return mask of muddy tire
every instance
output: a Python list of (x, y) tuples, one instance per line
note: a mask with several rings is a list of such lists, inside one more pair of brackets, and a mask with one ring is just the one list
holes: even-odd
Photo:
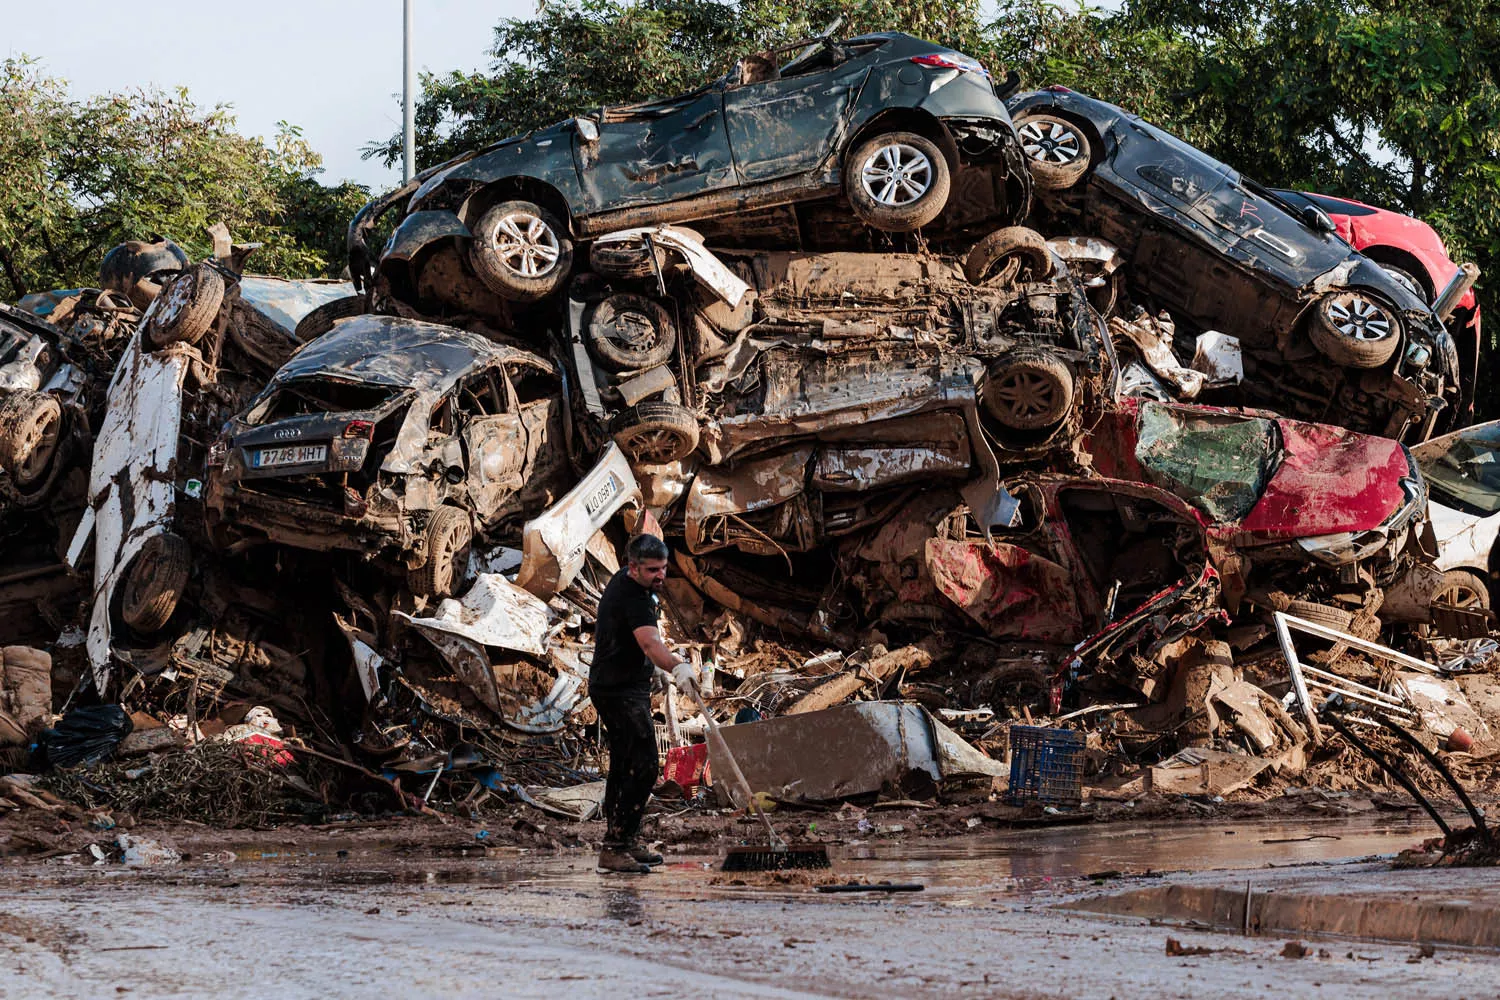
[(1024, 706), (1045, 711), (1050, 700), (1051, 678), (1044, 668), (1029, 664), (1013, 663), (995, 669), (986, 674), (982, 681), (988, 688), (988, 703), (998, 717), (1005, 717), (1007, 707), (1020, 708)]
[(951, 184), (950, 170), (946, 159), (935, 143), (915, 133), (893, 132), (867, 139), (847, 155), (844, 166), (844, 191), (857, 217), (869, 226), (883, 231), (904, 232), (915, 230), (935, 220), (947, 205)]
[(311, 311), (298, 322), (295, 328), (294, 337), (299, 343), (306, 343), (330, 331), (338, 321), (364, 314), (365, 310), (365, 298), (362, 294), (344, 297), (327, 302)]
[(1354, 614), (1339, 608), (1309, 601), (1291, 600), (1284, 612), (1288, 615), (1344, 632), (1348, 633), (1354, 619)]
[(469, 560), (472, 543), (472, 523), (467, 512), (457, 507), (444, 505), (434, 511), (427, 525), (427, 558), (421, 566), (408, 571), (408, 584), (413, 593), (422, 596), (436, 598), (452, 597), (466, 590), (469, 579)]
[(188, 542), (176, 534), (162, 533), (150, 537), (136, 555), (127, 574), (122, 595), (121, 618), (127, 626), (139, 633), (153, 633), (164, 627), (175, 612), (188, 581), (191, 567), (191, 552)]
[(529, 201), (504, 201), (486, 211), (474, 227), (470, 259), (477, 274), (492, 291), (511, 301), (530, 302), (548, 297), (560, 290), (572, 267), (573, 247), (567, 227), (548, 211)]
[(64, 415), (59, 401), (48, 393), (18, 391), (8, 394), (0, 404), (0, 469), (8, 474), (16, 490), (25, 491), (46, 480), (62, 448), (64, 436)]
[(164, 348), (177, 343), (196, 344), (212, 327), (225, 297), (225, 283), (218, 271), (206, 264), (201, 264), (184, 271), (166, 285), (147, 324), (147, 337), (156, 348)]
[(641, 403), (621, 413), (615, 420), (611, 429), (614, 440), (632, 462), (650, 465), (666, 464), (686, 457), (696, 448), (699, 440), (699, 424), (693, 412), (679, 405), (657, 401)]
[(658, 269), (666, 267), (666, 254), (660, 247), (649, 252), (643, 239), (629, 241), (592, 244), (589, 251), (590, 269), (603, 276), (614, 279), (646, 279), (654, 277)]
[(1315, 306), (1309, 329), (1309, 336), (1314, 346), (1328, 359), (1338, 365), (1354, 368), (1373, 368), (1381, 366), (1393, 356), (1399, 343), (1401, 326), (1393, 308), (1362, 289), (1344, 289), (1324, 295)]
[(1044, 350), (1022, 348), (1011, 352), (990, 365), (980, 390), (981, 401), (989, 415), (1002, 425), (1013, 430), (1030, 431), (1054, 426), (1066, 418), (1074, 403), (1075, 384), (1071, 369), (1062, 361)]
[(971, 284), (982, 285), (996, 278), (1008, 281), (1041, 281), (1051, 277), (1054, 268), (1052, 255), (1045, 238), (1034, 230), (1021, 226), (1014, 226), (998, 230), (983, 238), (972, 248), (965, 261), (964, 274)]
[(1036, 187), (1041, 190), (1058, 191), (1073, 187), (1088, 171), (1093, 153), (1088, 137), (1081, 126), (1064, 118), (1043, 114), (1019, 117), (1014, 123)]
[(1459, 569), (1445, 572), (1432, 597), (1432, 603), (1468, 610), (1490, 610), (1491, 604), (1488, 584), (1482, 577), (1472, 571)]
[(618, 293), (609, 296), (596, 304), (590, 312), (586, 324), (587, 343), (591, 351), (604, 367), (615, 372), (637, 370), (662, 364), (670, 360), (676, 347), (677, 335), (671, 317), (662, 305), (647, 296), (630, 293)]

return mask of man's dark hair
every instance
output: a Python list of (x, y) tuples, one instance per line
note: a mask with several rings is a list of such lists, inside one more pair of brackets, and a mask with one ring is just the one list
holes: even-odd
[(669, 558), (670, 551), (666, 543), (659, 537), (649, 534), (643, 534), (632, 538), (627, 547), (627, 554), (629, 562), (640, 563), (650, 560), (665, 560)]

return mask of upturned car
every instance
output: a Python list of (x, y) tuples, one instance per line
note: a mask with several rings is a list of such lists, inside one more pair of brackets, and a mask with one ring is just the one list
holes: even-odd
[[(742, 59), (724, 76), (684, 95), (632, 105), (608, 107), (466, 154), (424, 172), (411, 183), (365, 206), (351, 224), (348, 239), (351, 275), (362, 284), (378, 273), (401, 301), (463, 297), (453, 286), (475, 276), (483, 290), (511, 303), (541, 300), (561, 290), (572, 268), (575, 242), (635, 226), (718, 218), (843, 195), (856, 218), (876, 230), (906, 232), (935, 223), (949, 206), (955, 173), (970, 163), (989, 168), (992, 184), (964, 188), (960, 209), (985, 204), (991, 217), (1018, 222), (1029, 208), (1031, 183), (1010, 118), (983, 65), (964, 54), (896, 31), (836, 41), (828, 36), (795, 43)], [(381, 217), (403, 203), (406, 211), (381, 253), (367, 244)], [(433, 267), (440, 283), (425, 275)]]
[(440, 597), (462, 592), (468, 582), (470, 544), (549, 505), (568, 488), (561, 380), (548, 360), (451, 327), (393, 317), (366, 315), (344, 320), (299, 350), (244, 409), (228, 423), (210, 455), (205, 501), (211, 528), (220, 543), (270, 541), (303, 549), (350, 551), (404, 569), (410, 588), (417, 594)]
[(1415, 443), (1456, 424), (1462, 395), (1461, 370), (1453, 339), (1426, 302), (1383, 267), (1340, 240), (1334, 221), (1316, 204), (1297, 206), (1159, 128), (1118, 107), (1057, 86), (1008, 98), (1045, 212), (1070, 232), (1080, 228), (1114, 244), (1125, 254), (1127, 286), (1139, 300), (1169, 310), (1178, 323), (1237, 337), (1245, 355), (1246, 379), (1214, 402), (1267, 406), (1308, 420), (1336, 420), (1353, 429)]

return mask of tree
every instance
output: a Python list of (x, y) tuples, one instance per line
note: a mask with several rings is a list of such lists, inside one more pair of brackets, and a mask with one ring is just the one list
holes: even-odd
[(236, 134), (233, 114), (225, 107), (199, 108), (185, 92), (140, 91), (72, 101), (61, 81), (44, 75), (32, 60), (10, 59), (0, 66), (0, 162), (7, 164), (7, 184), (0, 187), (0, 296), (10, 300), (32, 291), (93, 283), (103, 253), (120, 241), (160, 234), (173, 238), (195, 257), (207, 256), (211, 242), (203, 230), (215, 221), (224, 221), (238, 240), (266, 243), (255, 259), (256, 270), (295, 276), (331, 273), (342, 267), (343, 228), (369, 192), (349, 182), (330, 189), (316, 182), (320, 161), (295, 128), (284, 124), (272, 145)]

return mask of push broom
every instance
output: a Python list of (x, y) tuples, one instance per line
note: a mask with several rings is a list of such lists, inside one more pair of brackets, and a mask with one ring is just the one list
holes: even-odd
[(790, 869), (814, 869), (832, 867), (826, 848), (820, 844), (802, 844), (790, 845), (777, 834), (752, 791), (747, 780), (724, 740), (716, 722), (696, 684), (690, 683), (687, 690), (700, 709), (707, 723), (710, 744), (727, 765), (730, 775), (749, 805), (764, 827), (769, 842), (767, 846), (750, 845), (729, 847), (721, 871), (772, 871)]

